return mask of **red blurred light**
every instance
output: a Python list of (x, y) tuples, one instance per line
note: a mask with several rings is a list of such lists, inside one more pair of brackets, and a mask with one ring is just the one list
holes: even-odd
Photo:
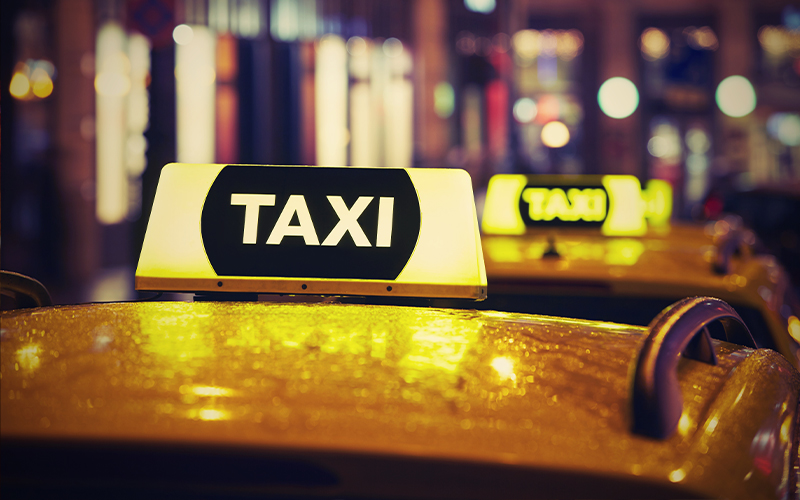
[(554, 95), (548, 94), (541, 97), (538, 103), (538, 112), (536, 118), (536, 122), (542, 124), (558, 119), (560, 111), (560, 104), (558, 98)]
[(713, 219), (719, 216), (723, 208), (723, 204), (721, 199), (715, 196), (709, 196), (704, 205), (704, 211), (705, 217), (709, 219)]

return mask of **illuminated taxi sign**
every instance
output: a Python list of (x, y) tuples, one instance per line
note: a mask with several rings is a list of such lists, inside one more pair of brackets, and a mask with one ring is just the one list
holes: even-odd
[(527, 187), (522, 191), (521, 203), (527, 204), (527, 211), (523, 213), (523, 219), (528, 219), (531, 223), (525, 225), (531, 225), (538, 222), (548, 222), (552, 221), (601, 223), (606, 219), (607, 213), (608, 198), (605, 190), (601, 188), (587, 188), (583, 189), (575, 188), (564, 189), (560, 187)]
[[(565, 227), (598, 227), (605, 235), (640, 235), (646, 232), (645, 217), (660, 223), (666, 223), (669, 219), (671, 208), (671, 191), (667, 191), (669, 185), (660, 181), (654, 182), (652, 191), (642, 192), (638, 179), (628, 175), (578, 176), (496, 175), (490, 179), (482, 223), (483, 232), (490, 234), (524, 234), (528, 228)], [(650, 194), (648, 199), (642, 194)]]
[(269, 166), (198, 164), (169, 164), (162, 171), (136, 274), (137, 290), (208, 291), (436, 297), (485, 298), (486, 280), (469, 175), (462, 170)]

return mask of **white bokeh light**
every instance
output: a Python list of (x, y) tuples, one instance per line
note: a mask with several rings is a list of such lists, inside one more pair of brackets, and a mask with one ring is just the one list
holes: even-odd
[(756, 105), (756, 96), (754, 88), (748, 79), (739, 75), (726, 77), (717, 87), (716, 96), (716, 101), (719, 108), (725, 115), (733, 117), (742, 117), (747, 115), (755, 109)]
[(516, 101), (513, 107), (513, 114), (516, 120), (521, 123), (529, 123), (536, 118), (538, 111), (536, 103), (533, 99), (525, 97), (526, 98), (521, 98)]
[(187, 45), (191, 43), (194, 37), (194, 33), (192, 28), (185, 24), (180, 24), (174, 28), (173, 33), (173, 38), (176, 43), (180, 45)]
[(614, 77), (605, 81), (601, 86), (598, 92), (598, 102), (602, 111), (607, 115), (613, 118), (620, 119), (628, 117), (638, 108), (639, 98), (638, 91), (634, 83), (624, 77)]

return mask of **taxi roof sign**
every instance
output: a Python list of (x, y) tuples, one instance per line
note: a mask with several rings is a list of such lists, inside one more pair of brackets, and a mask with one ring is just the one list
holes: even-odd
[(480, 300), (486, 297), (486, 278), (470, 177), (464, 170), (448, 169), (273, 166), (269, 165), (170, 164), (163, 167), (136, 272), (136, 290), (260, 293), (470, 298)]
[(643, 191), (637, 178), (629, 175), (603, 175), (577, 176), (500, 174), (492, 177), (488, 187), (482, 222), (483, 233), (491, 234), (520, 235), (533, 228), (597, 227), (605, 235), (621, 235), (632, 236), (644, 234), (647, 229), (646, 218), (653, 225), (667, 224), (671, 214), (672, 194), (670, 185), (664, 181), (649, 181), (647, 190)]

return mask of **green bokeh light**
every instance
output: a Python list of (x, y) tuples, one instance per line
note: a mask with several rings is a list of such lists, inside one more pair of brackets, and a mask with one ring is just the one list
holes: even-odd
[(447, 82), (440, 82), (435, 86), (434, 93), (434, 108), (437, 115), (441, 118), (448, 118), (453, 114), (455, 100), (454, 91), (452, 85)]

